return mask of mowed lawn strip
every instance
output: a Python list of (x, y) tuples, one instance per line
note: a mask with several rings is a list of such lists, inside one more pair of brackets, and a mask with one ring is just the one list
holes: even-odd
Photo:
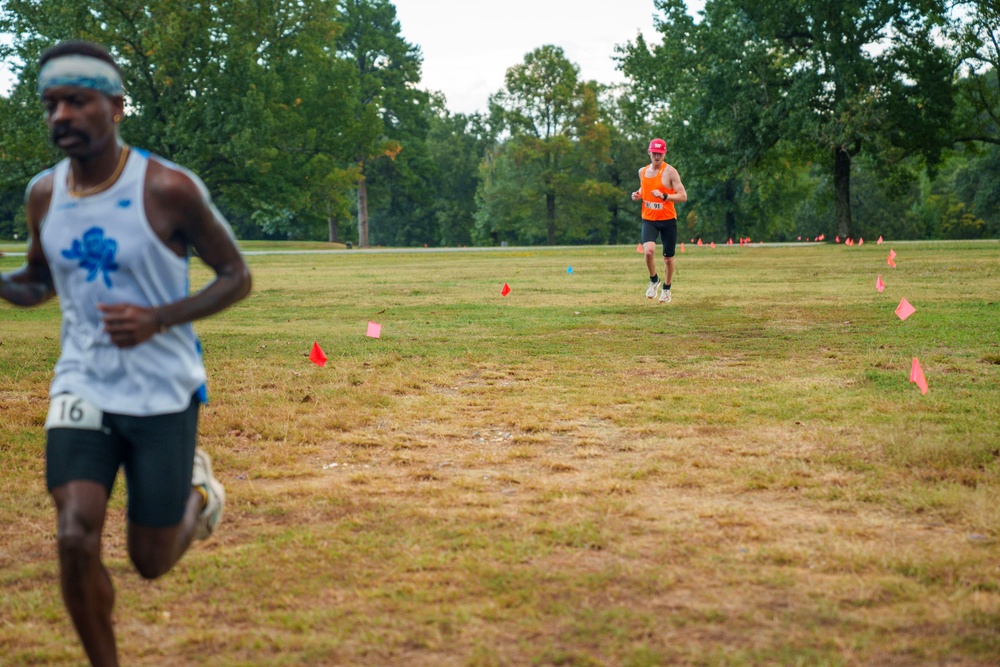
[[(998, 664), (1000, 653), (1000, 258), (997, 243), (911, 243), (895, 246), (897, 269), (886, 266), (889, 245), (687, 248), (678, 258), (671, 305), (645, 299), (645, 269), (634, 247), (450, 252), (251, 255), (256, 289), (241, 306), (196, 326), (203, 342), (211, 399), (202, 412), (201, 439), (229, 493), (226, 516), (217, 536), (193, 548), (171, 574), (149, 583), (134, 573), (125, 553), (123, 480), (119, 479), (105, 536), (105, 555), (117, 589), (116, 622), (124, 665), (737, 665)], [(53, 303), (31, 311), (0, 304), (0, 510), (7, 528), (0, 550), (0, 642), (13, 665), (78, 665), (83, 658), (58, 593), (53, 511), (44, 486), (44, 421), (51, 370), (59, 351), (58, 307)], [(908, 381), (912, 357), (918, 357), (931, 387), (926, 396)], [(892, 313), (903, 296), (918, 309), (905, 323)], [(314, 340), (329, 358), (322, 369), (307, 360)], [(369, 320), (383, 325), (380, 340), (365, 336)], [(194, 286), (209, 277), (195, 259)], [(5, 256), (0, 267), (9, 271), (21, 260)], [(879, 273), (888, 285), (881, 295), (874, 288)]]

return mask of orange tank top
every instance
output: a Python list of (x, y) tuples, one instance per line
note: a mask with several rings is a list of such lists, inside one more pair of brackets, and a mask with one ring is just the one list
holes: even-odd
[(652, 190), (657, 189), (668, 194), (674, 194), (674, 190), (666, 188), (662, 182), (662, 171), (668, 166), (664, 162), (658, 171), (651, 177), (646, 176), (649, 166), (643, 169), (641, 173), (642, 219), (656, 221), (676, 219), (676, 211), (673, 202), (665, 201), (653, 195)]

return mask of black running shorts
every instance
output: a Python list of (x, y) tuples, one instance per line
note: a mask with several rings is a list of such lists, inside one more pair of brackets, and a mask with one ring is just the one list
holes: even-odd
[(656, 242), (658, 236), (662, 235), (663, 256), (669, 258), (675, 255), (677, 235), (677, 219), (669, 219), (671, 220), (657, 221), (643, 220), (641, 234), (642, 243), (652, 242)]
[(52, 428), (47, 431), (46, 464), (46, 480), (49, 491), (72, 481), (86, 480), (103, 484), (110, 497), (119, 467), (124, 468), (127, 487), (129, 521), (146, 527), (157, 528), (174, 526), (182, 521), (192, 488), (191, 483), (200, 402), (194, 396), (188, 408), (180, 413), (142, 417), (104, 413), (101, 430), (88, 430), (69, 428)]

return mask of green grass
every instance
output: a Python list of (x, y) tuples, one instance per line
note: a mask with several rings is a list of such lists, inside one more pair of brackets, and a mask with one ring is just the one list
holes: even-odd
[[(105, 536), (105, 557), (117, 588), (116, 622), (123, 664), (300, 665), (993, 665), (1000, 662), (997, 544), (1000, 539), (1000, 250), (996, 243), (896, 243), (898, 269), (886, 267), (887, 245), (694, 249), (678, 255), (672, 305), (646, 301), (644, 267), (634, 248), (519, 249), (455, 252), (252, 255), (255, 292), (233, 310), (198, 325), (209, 369), (211, 402), (203, 411), (200, 437), (229, 493), (225, 521), (216, 537), (193, 547), (173, 572), (154, 583), (139, 579), (125, 555), (124, 490), (117, 488)], [(58, 595), (51, 502), (44, 489), (44, 420), (51, 369), (58, 355), (59, 310), (55, 303), (27, 311), (0, 304), (0, 512), (7, 526), (0, 552), (0, 637), (7, 665), (78, 665), (82, 655)], [(918, 357), (931, 386), (927, 396), (907, 381), (912, 357)], [(330, 244), (257, 244), (248, 250), (325, 248)], [(306, 359), (314, 340), (330, 358), (323, 369)], [(918, 310), (903, 323), (892, 312), (903, 296)], [(364, 336), (369, 320), (383, 324), (381, 340)], [(880, 272), (889, 287), (880, 295), (873, 285)], [(0, 268), (11, 270), (21, 259), (5, 256)]]

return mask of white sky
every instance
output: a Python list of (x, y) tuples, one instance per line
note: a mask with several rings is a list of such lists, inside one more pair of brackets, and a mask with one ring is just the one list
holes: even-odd
[[(522, 62), (528, 52), (547, 44), (562, 47), (568, 59), (580, 67), (582, 78), (608, 84), (624, 81), (612, 58), (615, 46), (633, 41), (640, 30), (650, 42), (660, 39), (653, 27), (654, 0), (507, 0), (503, 2), (484, 0), (394, 0), (403, 38), (420, 47), (423, 55), (422, 88), (444, 93), (447, 107), (451, 112), (468, 113), (486, 110), (488, 97), (502, 88), (507, 68)], [(5, 66), (0, 68), (0, 93), (8, 92), (12, 78)], [(690, 12), (696, 16), (704, 6), (704, 0), (686, 0)]]
[[(625, 81), (613, 59), (615, 46), (633, 41), (640, 30), (648, 41), (659, 41), (653, 18), (656, 11), (652, 0), (508, 0), (501, 2), (482, 0), (394, 0), (403, 38), (421, 48), (423, 55), (422, 88), (444, 92), (447, 107), (451, 112), (468, 113), (486, 110), (488, 97), (503, 87), (506, 69), (522, 62), (528, 52), (547, 44), (562, 47), (568, 59), (579, 66), (581, 78), (607, 84)], [(704, 6), (704, 0), (687, 0), (689, 11), (696, 16)]]

